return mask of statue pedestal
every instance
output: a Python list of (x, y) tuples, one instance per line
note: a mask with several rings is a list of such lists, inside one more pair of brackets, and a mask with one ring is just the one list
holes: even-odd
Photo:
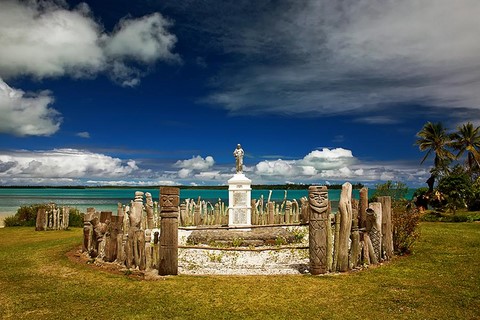
[(251, 226), (251, 180), (246, 177), (243, 173), (236, 173), (232, 178), (228, 180), (229, 188), (229, 221), (228, 225), (237, 227), (238, 226), (243, 227), (243, 226), (247, 227)]

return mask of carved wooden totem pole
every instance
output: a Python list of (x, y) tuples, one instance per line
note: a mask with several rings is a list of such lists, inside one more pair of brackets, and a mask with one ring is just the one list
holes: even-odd
[(328, 271), (327, 258), (327, 246), (327, 223), (329, 223), (328, 218), (328, 192), (326, 186), (311, 186), (309, 189), (309, 206), (310, 210), (309, 219), (309, 241), (310, 271), (312, 275), (316, 275), (325, 273)]
[(178, 275), (178, 217), (179, 195), (179, 188), (171, 187), (161, 187), (160, 190), (160, 227), (161, 231), (160, 235), (159, 258), (159, 275)]

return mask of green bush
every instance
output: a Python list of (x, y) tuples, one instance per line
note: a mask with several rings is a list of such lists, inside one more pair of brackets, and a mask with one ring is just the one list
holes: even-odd
[(418, 209), (414, 208), (412, 204), (406, 201), (394, 201), (392, 204), (392, 214), (393, 236), (394, 251), (399, 255), (407, 254), (412, 252), (414, 244), (420, 235), (418, 228), (421, 216)]
[(5, 227), (20, 226), (35, 226), (36, 222), (37, 213), (40, 208), (47, 208), (48, 205), (44, 204), (32, 204), (34, 205), (22, 206), (17, 210), (15, 215), (8, 217), (4, 219), (4, 223)]
[(9, 227), (22, 226), (22, 223), (21, 223), (16, 215), (11, 215), (13, 216), (9, 216), (5, 218), (4, 219), (4, 225), (5, 227)]
[(77, 208), (70, 208), (69, 215), (69, 227), (83, 227), (83, 218), (84, 214), (80, 212)]
[[(36, 224), (36, 219), (38, 210), (42, 208), (47, 209), (49, 205), (45, 204), (32, 204), (34, 205), (21, 206), (17, 211), (15, 215), (4, 218), (4, 223), (5, 227), (25, 226), (29, 226), (34, 227)], [(69, 227), (83, 227), (83, 214), (76, 208), (70, 208), (69, 215)]]

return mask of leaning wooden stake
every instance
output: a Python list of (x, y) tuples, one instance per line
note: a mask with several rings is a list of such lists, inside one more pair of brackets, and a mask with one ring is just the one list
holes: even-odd
[(390, 260), (393, 256), (394, 253), (393, 240), (392, 219), (391, 196), (383, 196), (378, 198), (378, 200), (381, 204), (382, 210), (382, 240), (383, 250), (385, 253), (385, 259)]
[(322, 274), (328, 272), (327, 257), (327, 232), (326, 225), (328, 221), (328, 194), (326, 186), (311, 186), (309, 189), (309, 208), (310, 212), (309, 217), (309, 244), (310, 266), (310, 274), (315, 275)]
[(339, 252), (338, 250), (338, 271), (343, 272), (347, 271), (349, 266), (348, 260), (349, 246), (349, 240), (351, 231), (352, 215), (351, 195), (352, 191), (352, 187), (351, 183), (347, 182), (342, 185), (342, 189), (340, 197), (339, 206), (339, 212), (341, 216), (340, 223)]
[(169, 187), (160, 187), (160, 207), (161, 209), (160, 214), (161, 222), (160, 220), (161, 228), (159, 253), (159, 275), (178, 275), (178, 217), (179, 195), (179, 188)]

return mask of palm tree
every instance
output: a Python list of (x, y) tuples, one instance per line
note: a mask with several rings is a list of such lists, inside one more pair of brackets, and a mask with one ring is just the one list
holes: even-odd
[(427, 152), (421, 162), (421, 164), (433, 153), (435, 154), (434, 163), (434, 168), (430, 171), (435, 175), (448, 172), (448, 164), (456, 157), (447, 149), (451, 144), (451, 140), (449, 135), (441, 123), (435, 123), (427, 122), (417, 134), (418, 139), (415, 144), (418, 145), (421, 151), (427, 151)]
[(467, 151), (466, 165), (470, 173), (475, 167), (480, 168), (480, 127), (475, 128), (471, 122), (467, 122), (461, 126), (457, 127), (457, 131), (451, 135), (452, 145), (453, 148), (458, 151), (457, 156), (456, 154), (457, 159), (461, 157)]

